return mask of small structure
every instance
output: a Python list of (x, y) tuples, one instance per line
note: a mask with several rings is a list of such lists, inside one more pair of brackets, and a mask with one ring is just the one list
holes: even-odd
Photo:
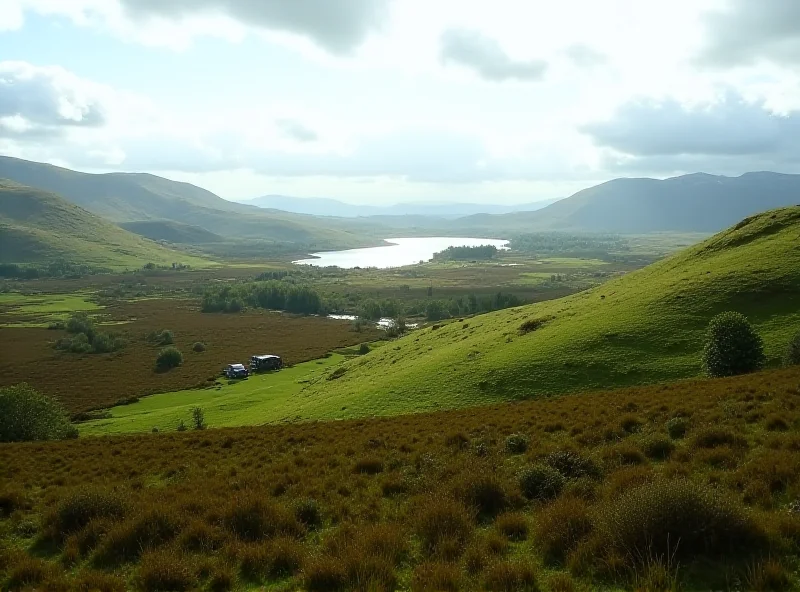
[(270, 355), (255, 355), (251, 357), (250, 366), (250, 372), (259, 372), (279, 370), (283, 367), (282, 359), (276, 355)]
[(242, 364), (239, 363), (235, 364), (230, 364), (226, 366), (223, 370), (223, 374), (229, 379), (243, 379), (249, 377), (249, 370)]

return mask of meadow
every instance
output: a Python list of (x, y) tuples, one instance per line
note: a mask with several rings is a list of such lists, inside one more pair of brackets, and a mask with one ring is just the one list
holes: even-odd
[(797, 498), (800, 493), (800, 367), (725, 379), (703, 380), (412, 416), (123, 436), (88, 437), (72, 441), (2, 445), (0, 455), (0, 583), (6, 590), (309, 590), (484, 590), (488, 591), (655, 590), (792, 590), (796, 584), (800, 520)]

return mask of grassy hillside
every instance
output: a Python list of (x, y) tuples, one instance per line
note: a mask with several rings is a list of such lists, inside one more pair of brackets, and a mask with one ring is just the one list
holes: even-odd
[(60, 259), (96, 267), (117, 269), (138, 268), (149, 262), (167, 265), (176, 262), (194, 266), (208, 265), (209, 261), (182, 252), (169, 249), (124, 230), (70, 203), (54, 194), (0, 179), (0, 261), (16, 263), (42, 263)]
[(59, 194), (69, 201), (87, 210), (118, 223), (149, 221), (172, 222), (198, 227), (212, 233), (237, 239), (250, 238), (307, 245), (311, 248), (342, 248), (369, 244), (358, 231), (364, 224), (334, 219), (320, 219), (315, 217), (270, 210), (228, 201), (208, 191), (190, 184), (173, 181), (149, 174), (126, 173), (89, 174), (45, 164), (0, 156), (0, 177)]
[(121, 223), (118, 225), (129, 231), (155, 241), (165, 241), (178, 244), (202, 244), (223, 241), (222, 237), (197, 226), (167, 221), (140, 221), (134, 222)]
[(767, 172), (757, 172), (734, 177), (717, 176), (700, 173), (681, 176), (663, 180), (645, 178), (635, 179), (616, 179), (581, 191), (568, 198), (560, 200), (536, 212), (524, 212), (497, 216), (479, 215), (463, 218), (453, 223), (466, 228), (492, 228), (521, 231), (560, 230), (638, 234), (660, 231), (713, 233), (720, 231), (745, 217), (769, 209), (800, 204), (800, 176)]
[(387, 347), (346, 364), (340, 377), (313, 386), (297, 404), (298, 416), (320, 418), (391, 414), (489, 403), (493, 401), (537, 397), (580, 390), (665, 381), (699, 375), (702, 337), (711, 316), (726, 309), (736, 310), (748, 315), (765, 338), (768, 357), (775, 362), (792, 334), (800, 329), (800, 206), (763, 213), (678, 254), (646, 268), (571, 297), (493, 313), (416, 332)]

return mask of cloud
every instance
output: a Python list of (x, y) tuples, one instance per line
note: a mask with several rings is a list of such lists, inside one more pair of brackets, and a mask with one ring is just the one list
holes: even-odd
[(60, 67), (38, 67), (22, 62), (0, 62), (0, 137), (39, 139), (60, 135), (68, 128), (94, 128), (103, 126), (106, 120), (103, 106), (90, 87), (70, 73)]
[(138, 19), (161, 18), (172, 20), (180, 20), (197, 16), (224, 15), (244, 25), (274, 31), (288, 32), (306, 37), (332, 53), (343, 54), (353, 50), (365, 40), (370, 32), (380, 27), (388, 16), (389, 0), (165, 0), (120, 0), (127, 13)]
[(592, 137), (596, 144), (633, 156), (698, 155), (735, 156), (769, 155), (778, 158), (800, 158), (800, 112), (791, 112), (786, 115), (776, 115), (765, 108), (763, 103), (746, 101), (738, 94), (730, 92), (715, 103), (687, 107), (672, 99), (660, 102), (651, 100), (630, 102), (621, 106), (610, 120), (582, 126), (582, 131)]
[(582, 43), (577, 43), (565, 48), (564, 55), (577, 66), (585, 68), (591, 68), (605, 64), (609, 61), (607, 56)]
[(292, 140), (300, 142), (316, 142), (319, 138), (319, 134), (314, 130), (302, 123), (296, 120), (287, 118), (282, 118), (275, 121), (278, 129), (282, 135)]
[(698, 60), (701, 64), (726, 67), (757, 64), (761, 59), (789, 65), (796, 65), (800, 60), (800, 3), (795, 0), (729, 0), (726, 10), (713, 12), (706, 15), (705, 20), (708, 42), (699, 55)]
[(515, 60), (507, 54), (496, 40), (490, 38), (475, 30), (449, 29), (441, 35), (440, 55), (443, 62), (455, 64), (471, 69), (484, 79), (495, 82), (510, 80), (530, 81), (542, 79), (547, 69), (547, 63), (540, 60)]

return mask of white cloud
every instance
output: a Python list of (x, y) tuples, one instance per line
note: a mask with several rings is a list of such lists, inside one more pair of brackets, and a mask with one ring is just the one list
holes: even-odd
[(446, 64), (454, 64), (474, 70), (479, 76), (490, 81), (499, 82), (510, 80), (530, 81), (541, 79), (545, 73), (548, 65), (544, 60), (528, 59), (515, 59), (508, 55), (497, 41), (484, 35), (480, 31), (453, 29), (444, 32), (441, 38), (441, 59)]

